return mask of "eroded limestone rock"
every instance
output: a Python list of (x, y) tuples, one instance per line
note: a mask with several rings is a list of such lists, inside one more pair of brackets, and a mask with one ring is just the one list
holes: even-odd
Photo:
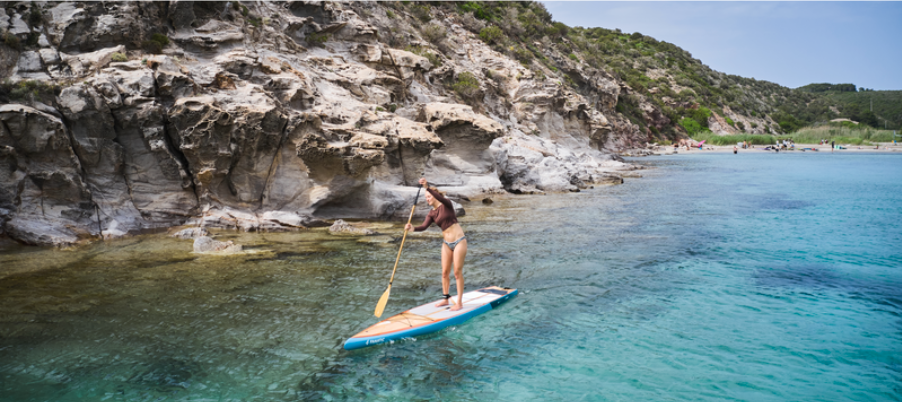
[(30, 244), (46, 244), (61, 245), (75, 243), (81, 237), (95, 235), (99, 233), (92, 196), (81, 174), (81, 163), (72, 148), (66, 126), (61, 119), (27, 106), (14, 105), (0, 105), (0, 166), (5, 166), (0, 171), (0, 208), (11, 211), (3, 227), (5, 232), (16, 240)]
[[(56, 99), (32, 106), (0, 105), (0, 162), (11, 168), (0, 171), (0, 225), (17, 240), (38, 243), (68, 243), (99, 235), (114, 237), (143, 229), (185, 224), (250, 231), (291, 230), (324, 224), (324, 219), (405, 219), (416, 194), (416, 180), (423, 175), (457, 201), (505, 191), (522, 192), (573, 191), (598, 183), (616, 181), (627, 166), (607, 153), (616, 148), (635, 148), (646, 134), (613, 110), (621, 94), (636, 97), (651, 127), (660, 119), (660, 111), (604, 71), (595, 70), (537, 43), (578, 85), (581, 92), (540, 76), (517, 61), (496, 51), (447, 16), (435, 16), (437, 23), (447, 23), (447, 37), (439, 47), (423, 40), (405, 18), (389, 19), (379, 3), (302, 2), (284, 3), (241, 3), (261, 19), (257, 25), (232, 4), (177, 1), (168, 3), (56, 3), (47, 5), (40, 49), (0, 54), (0, 72), (64, 86)], [(466, 71), (479, 81), (478, 95), (463, 99), (447, 85)], [(136, 46), (159, 32), (172, 39), (161, 55), (142, 54)], [(403, 51), (385, 43), (389, 28), (401, 28), (412, 46)], [(130, 61), (111, 62), (113, 53), (126, 53)], [(323, 44), (310, 44), (314, 36), (328, 39)], [(15, 14), (6, 25), (22, 20)]]

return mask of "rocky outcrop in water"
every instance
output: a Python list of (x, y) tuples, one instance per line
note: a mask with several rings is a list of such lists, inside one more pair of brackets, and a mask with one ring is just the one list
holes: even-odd
[(243, 250), (242, 246), (231, 241), (223, 242), (214, 240), (211, 238), (206, 236), (196, 237), (193, 244), (193, 251), (197, 253), (221, 253), (226, 254), (239, 252)]
[(200, 237), (209, 237), (210, 233), (204, 228), (188, 228), (179, 230), (169, 236), (181, 239), (196, 239)]
[[(323, 218), (393, 219), (405, 216), (416, 194), (415, 181), (423, 175), (457, 200), (498, 192), (534, 193), (577, 190), (598, 183), (622, 182), (617, 172), (631, 169), (610, 152), (641, 143), (647, 136), (614, 111), (623, 86), (603, 71), (570, 66), (568, 72), (585, 90), (584, 94), (540, 76), (517, 61), (495, 51), (460, 24), (460, 15), (436, 15), (433, 22), (446, 28), (446, 38), (437, 44), (418, 37), (412, 17), (390, 17), (384, 4), (299, 2), (275, 3), (198, 2), (40, 3), (40, 22), (22, 22), (23, 5), (4, 5), (17, 13), (3, 28), (23, 39), (38, 37), (36, 43), (17, 48), (0, 43), (0, 72), (18, 86), (36, 89), (0, 107), (0, 226), (6, 235), (28, 244), (69, 244), (97, 236), (116, 237), (140, 230), (199, 223), (206, 227), (246, 230), (289, 230), (325, 224)], [(405, 49), (390, 46), (388, 39), (400, 28), (409, 35)], [(475, 87), (461, 89), (452, 84), (475, 78)], [(156, 45), (162, 54), (149, 52)]]
[(329, 229), (329, 233), (337, 235), (372, 235), (376, 233), (368, 228), (357, 227), (350, 224), (341, 219), (337, 219)]

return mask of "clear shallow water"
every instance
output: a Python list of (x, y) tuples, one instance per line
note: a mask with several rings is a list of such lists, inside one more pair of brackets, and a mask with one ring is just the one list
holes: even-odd
[[(902, 391), (902, 156), (752, 153), (685, 155), (634, 160), (655, 167), (625, 184), (572, 194), (506, 197), (489, 206), (471, 203), (461, 221), (471, 242), (466, 273), (468, 288), (496, 284), (520, 288), (522, 294), (498, 310), (434, 335), (351, 352), (340, 349), (343, 340), (375, 321), (371, 310), (386, 287), (398, 244), (363, 243), (317, 231), (285, 234), (222, 234), (262, 253), (222, 258), (191, 254), (191, 242), (150, 235), (64, 251), (6, 246), (0, 252), (0, 401), (155, 400), (503, 400), (900, 400)], [(386, 313), (398, 312), (439, 296), (439, 241), (433, 237), (408, 238)], [(400, 224), (381, 231), (399, 235)]]

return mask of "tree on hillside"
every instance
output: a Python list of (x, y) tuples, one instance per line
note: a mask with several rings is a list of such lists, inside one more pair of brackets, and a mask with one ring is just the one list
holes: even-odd
[(860, 113), (859, 118), (859, 122), (875, 128), (880, 124), (875, 113), (871, 111), (865, 111)]

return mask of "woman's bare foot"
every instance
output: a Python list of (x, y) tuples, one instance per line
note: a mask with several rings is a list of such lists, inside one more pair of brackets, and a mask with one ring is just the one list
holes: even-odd
[(440, 307), (449, 305), (449, 299), (443, 299), (435, 304), (434, 306), (436, 307)]
[(454, 304), (450, 309), (450, 311), (457, 311), (462, 309), (462, 304), (458, 303), (454, 303)]

